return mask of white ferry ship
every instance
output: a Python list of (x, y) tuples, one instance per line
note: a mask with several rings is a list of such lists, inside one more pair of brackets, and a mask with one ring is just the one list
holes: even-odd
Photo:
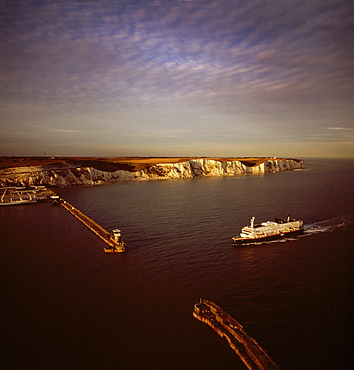
[(290, 214), (286, 219), (282, 218), (275, 218), (274, 221), (267, 221), (260, 224), (255, 225), (255, 217), (252, 217), (250, 221), (250, 225), (242, 228), (240, 235), (232, 238), (234, 245), (245, 244), (254, 242), (258, 242), (279, 238), (286, 236), (303, 232), (304, 226), (302, 220), (297, 220), (290, 218)]

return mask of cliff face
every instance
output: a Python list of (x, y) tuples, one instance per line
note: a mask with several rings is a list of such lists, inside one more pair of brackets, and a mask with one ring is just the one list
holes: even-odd
[(251, 174), (260, 174), (271, 173), (301, 169), (305, 169), (303, 160), (287, 159), (269, 159), (258, 165), (251, 166), (247, 166), (240, 161), (221, 161), (197, 158), (185, 162), (175, 163), (163, 163), (153, 165), (136, 172), (121, 170), (113, 172), (100, 171), (92, 167), (83, 167), (51, 168), (39, 166), (25, 167), (17, 167), (0, 170), (0, 186), (26, 186), (37, 185), (60, 186), (85, 185), (99, 184), (105, 182), (136, 181), (162, 179), (178, 179), (211, 176), (231, 176)]

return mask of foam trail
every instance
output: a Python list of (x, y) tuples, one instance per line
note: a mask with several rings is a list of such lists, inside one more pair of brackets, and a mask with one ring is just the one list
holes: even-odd
[(345, 228), (353, 224), (354, 222), (354, 217), (353, 213), (348, 215), (344, 215), (332, 218), (333, 219), (321, 221), (316, 223), (305, 225), (305, 233), (304, 235), (312, 234), (316, 234), (324, 232), (331, 232), (337, 229), (341, 228)]

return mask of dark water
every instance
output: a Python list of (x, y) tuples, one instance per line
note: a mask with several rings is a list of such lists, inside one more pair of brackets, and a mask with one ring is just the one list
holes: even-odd
[[(87, 187), (59, 188), (56, 192), (107, 229), (121, 228), (128, 246), (127, 254), (104, 255), (102, 242), (61, 207), (46, 204), (0, 207), (1, 256), (3, 297), (2, 302), (3, 368), (12, 369), (246, 369), (224, 340), (208, 327), (192, 317), (193, 304), (201, 297), (213, 300), (241, 323), (283, 369), (352, 369), (351, 347), (352, 291), (354, 219), (353, 198), (354, 160), (316, 160), (306, 160), (307, 170), (269, 175), (126, 183)], [(289, 214), (305, 220), (306, 233), (302, 236), (256, 245), (232, 247), (231, 238), (255, 215), (259, 221)]]

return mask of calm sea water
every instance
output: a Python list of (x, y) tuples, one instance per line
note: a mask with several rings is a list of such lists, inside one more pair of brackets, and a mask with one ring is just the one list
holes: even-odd
[[(320, 160), (310, 159), (306, 163), (306, 170), (267, 175), (126, 183), (56, 189), (59, 194), (107, 229), (120, 228), (128, 245), (128, 253), (109, 255), (103, 253), (103, 242), (61, 207), (43, 204), (0, 208), (2, 283), (4, 297), (2, 301), (3, 365), (8, 369), (246, 369), (225, 341), (207, 326), (192, 317), (193, 304), (201, 297), (214, 301), (243, 325), (282, 369), (352, 369), (351, 347), (352, 293), (354, 218), (353, 200), (354, 160)], [(260, 221), (290, 214), (305, 220), (306, 230), (305, 235), (257, 245), (233, 247), (230, 240), (254, 216)]]

